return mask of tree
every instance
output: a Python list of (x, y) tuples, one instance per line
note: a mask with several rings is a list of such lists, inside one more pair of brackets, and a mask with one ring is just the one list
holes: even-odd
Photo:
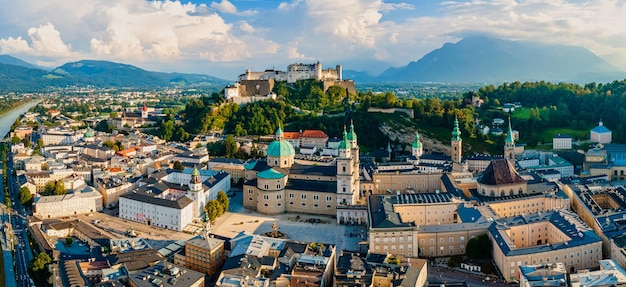
[(483, 234), (473, 238), (468, 242), (466, 250), (466, 255), (472, 259), (476, 259), (491, 258), (492, 249), (491, 242), (486, 234)]
[(50, 274), (46, 265), (50, 263), (51, 259), (46, 252), (40, 252), (36, 257), (32, 259), (29, 265), (29, 272), (37, 286), (45, 286)]
[(54, 193), (55, 189), (55, 182), (53, 181), (49, 181), (51, 182), (46, 183), (44, 187), (44, 190), (43, 195), (52, 195)]
[(221, 204), (224, 211), (228, 211), (229, 209), (229, 199), (227, 195), (224, 191), (219, 191), (217, 195), (217, 201)]
[(179, 161), (174, 161), (173, 165), (173, 169), (181, 171), (184, 170), (184, 165)]
[(391, 255), (387, 258), (386, 262), (390, 264), (399, 265), (400, 263), (400, 259), (393, 255)]
[(230, 158), (234, 157), (234, 156), (237, 151), (237, 143), (232, 135), (228, 135), (224, 142), (225, 151), (226, 153), (226, 157)]
[(11, 138), (11, 143), (13, 144), (17, 144), (21, 142), (21, 139), (16, 135)]
[(210, 200), (206, 205), (206, 211), (210, 221), (212, 222), (220, 215), (218, 215), (221, 208), (221, 207), (220, 203), (216, 200)]
[(31, 194), (29, 189), (25, 187), (21, 187), (19, 190), (19, 199), (21, 204), (24, 205), (31, 202), (32, 198), (32, 194)]
[(71, 245), (73, 241), (72, 237), (67, 237), (66, 239), (66, 243), (68, 246), (72, 246)]
[(65, 189), (63, 181), (59, 180), (60, 181), (56, 181), (54, 190), (54, 194), (57, 195), (63, 195), (67, 193), (66, 189)]

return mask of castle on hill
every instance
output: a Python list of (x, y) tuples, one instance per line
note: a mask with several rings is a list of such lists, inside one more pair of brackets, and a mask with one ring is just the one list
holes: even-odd
[(244, 103), (253, 102), (258, 100), (275, 99), (276, 95), (272, 91), (276, 81), (283, 81), (292, 84), (302, 80), (315, 80), (323, 82), (323, 90), (325, 91), (332, 86), (339, 86), (345, 88), (349, 93), (356, 94), (355, 86), (353, 81), (343, 79), (342, 70), (342, 66), (337, 64), (335, 68), (322, 69), (322, 65), (318, 60), (316, 63), (310, 64), (297, 63), (291, 64), (287, 67), (287, 71), (276, 70), (272, 68), (261, 72), (255, 72), (247, 69), (244, 74), (239, 75), (238, 80), (235, 84), (227, 86), (224, 90), (224, 96), (227, 100), (239, 103)]

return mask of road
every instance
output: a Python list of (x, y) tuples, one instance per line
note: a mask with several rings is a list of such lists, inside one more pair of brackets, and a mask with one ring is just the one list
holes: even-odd
[(484, 281), (485, 276), (480, 276), (468, 273), (447, 268), (443, 268), (435, 266), (429, 266), (428, 271), (428, 282), (436, 282), (444, 284), (447, 282), (456, 282), (465, 281), (468, 287), (471, 286), (495, 286), (500, 287), (513, 286), (506, 283), (500, 281), (498, 282), (491, 280)]
[(9, 189), (13, 209), (11, 217), (11, 221), (13, 228), (16, 241), (14, 245), (15, 252), (14, 255), (14, 263), (17, 286), (34, 286), (28, 272), (28, 264), (33, 259), (32, 250), (28, 238), (27, 231), (28, 227), (26, 219), (27, 213), (26, 211), (19, 201), (19, 189), (16, 177), (13, 168), (12, 154), (9, 151), (7, 159), (7, 169)]

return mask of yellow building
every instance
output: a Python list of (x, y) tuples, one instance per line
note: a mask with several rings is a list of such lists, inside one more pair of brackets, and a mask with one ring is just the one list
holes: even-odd
[(570, 273), (576, 272), (578, 270), (598, 267), (598, 260), (602, 259), (602, 240), (579, 219), (575, 214), (565, 210), (521, 216), (510, 217), (498, 220), (489, 227), (489, 236), (492, 242), (492, 253), (494, 261), (506, 280), (511, 281), (516, 277), (519, 266), (556, 263), (561, 261)]
[(211, 276), (219, 273), (226, 258), (224, 247), (224, 241), (204, 234), (193, 238), (185, 242), (185, 267)]

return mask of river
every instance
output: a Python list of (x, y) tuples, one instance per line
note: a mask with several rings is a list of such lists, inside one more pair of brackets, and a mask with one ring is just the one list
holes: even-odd
[(23, 105), (0, 117), (0, 139), (3, 139), (10, 131), (12, 125), (19, 116), (25, 113), (32, 107), (37, 105), (39, 101), (34, 101)]

